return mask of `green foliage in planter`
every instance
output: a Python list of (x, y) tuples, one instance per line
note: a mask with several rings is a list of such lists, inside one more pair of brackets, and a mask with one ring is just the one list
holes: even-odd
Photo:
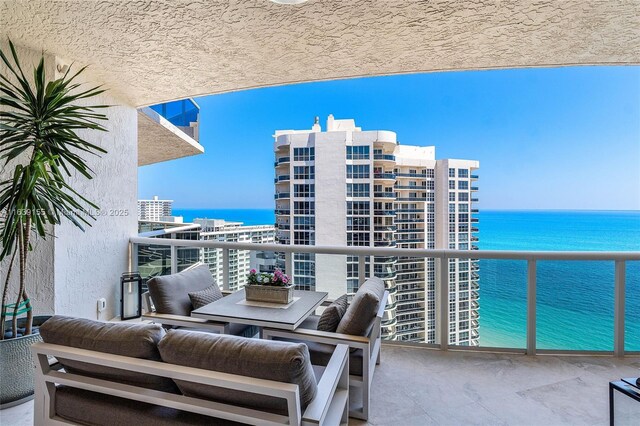
[[(70, 74), (71, 66), (61, 78), (48, 80), (45, 72), (44, 54), (33, 71), (32, 79), (28, 78), (21, 65), (14, 44), (9, 40), (9, 55), (0, 50), (0, 58), (7, 69), (7, 75), (0, 74), (0, 162), (3, 171), (13, 170), (5, 180), (0, 181), (0, 261), (9, 258), (3, 287), (0, 338), (4, 338), (4, 328), (7, 317), (12, 317), (12, 336), (16, 336), (17, 317), (22, 310), (27, 316), (26, 335), (31, 333), (33, 311), (25, 286), (25, 275), (33, 236), (46, 239), (48, 225), (58, 225), (64, 217), (82, 230), (95, 219), (89, 209), (98, 209), (97, 205), (88, 200), (71, 187), (67, 179), (74, 174), (89, 179), (94, 175), (83, 156), (107, 153), (104, 149), (83, 139), (77, 131), (107, 131), (99, 122), (107, 120), (107, 116), (95, 111), (109, 106), (103, 105), (78, 105), (79, 102), (96, 96), (105, 91), (99, 87), (86, 88), (75, 80), (86, 68)], [(19, 285), (17, 301), (7, 307), (8, 290), (11, 274), (17, 258), (18, 263)]]

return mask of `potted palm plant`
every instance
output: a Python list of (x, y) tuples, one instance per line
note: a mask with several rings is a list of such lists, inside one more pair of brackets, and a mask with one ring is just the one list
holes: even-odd
[[(84, 67), (71, 75), (69, 67), (62, 77), (54, 79), (46, 78), (44, 53), (37, 66), (26, 74), (21, 65), (14, 44), (9, 40), (9, 52), (0, 51), (0, 58), (7, 72), (0, 74), (0, 251), (2, 294), (0, 324), (0, 406), (4, 408), (29, 398), (33, 393), (33, 366), (28, 346), (39, 339), (36, 328), (45, 318), (35, 317), (26, 284), (26, 275), (35, 238), (47, 239), (52, 228), (65, 218), (81, 229), (95, 219), (90, 210), (98, 207), (73, 189), (68, 180), (74, 174), (91, 180), (93, 174), (83, 156), (107, 153), (104, 149), (85, 140), (77, 134), (79, 130), (107, 131), (99, 122), (107, 120), (106, 115), (96, 112), (106, 105), (78, 105), (78, 100), (83, 102), (103, 92), (100, 87), (85, 88), (77, 79)], [(17, 282), (17, 288), (11, 288), (12, 282)]]

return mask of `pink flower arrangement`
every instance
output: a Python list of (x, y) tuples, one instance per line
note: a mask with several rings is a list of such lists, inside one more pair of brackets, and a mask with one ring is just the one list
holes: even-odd
[(279, 269), (276, 269), (273, 274), (265, 273), (258, 273), (255, 269), (251, 269), (247, 278), (247, 284), (254, 285), (286, 286), (290, 283), (290, 278)]

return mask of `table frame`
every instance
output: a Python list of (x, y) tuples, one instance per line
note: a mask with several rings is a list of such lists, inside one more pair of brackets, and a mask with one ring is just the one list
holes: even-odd
[(620, 380), (609, 382), (609, 410), (610, 426), (614, 426), (614, 391), (617, 391), (633, 399), (638, 402), (640, 402), (640, 390), (636, 387), (631, 385), (630, 383), (635, 383), (636, 378), (626, 378)]

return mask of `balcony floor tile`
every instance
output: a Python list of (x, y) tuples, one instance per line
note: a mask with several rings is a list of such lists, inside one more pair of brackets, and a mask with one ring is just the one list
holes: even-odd
[[(492, 425), (530, 425), (535, 424), (554, 425), (577, 424), (608, 425), (608, 382), (618, 378), (640, 375), (640, 358), (630, 356), (623, 358), (583, 356), (544, 356), (530, 357), (522, 355), (441, 351), (422, 348), (384, 344), (381, 365), (377, 366), (372, 389), (372, 403), (369, 423), (350, 419), (351, 425), (454, 425), (469, 424)], [(0, 423), (20, 426), (33, 424), (33, 401), (0, 412)]]

